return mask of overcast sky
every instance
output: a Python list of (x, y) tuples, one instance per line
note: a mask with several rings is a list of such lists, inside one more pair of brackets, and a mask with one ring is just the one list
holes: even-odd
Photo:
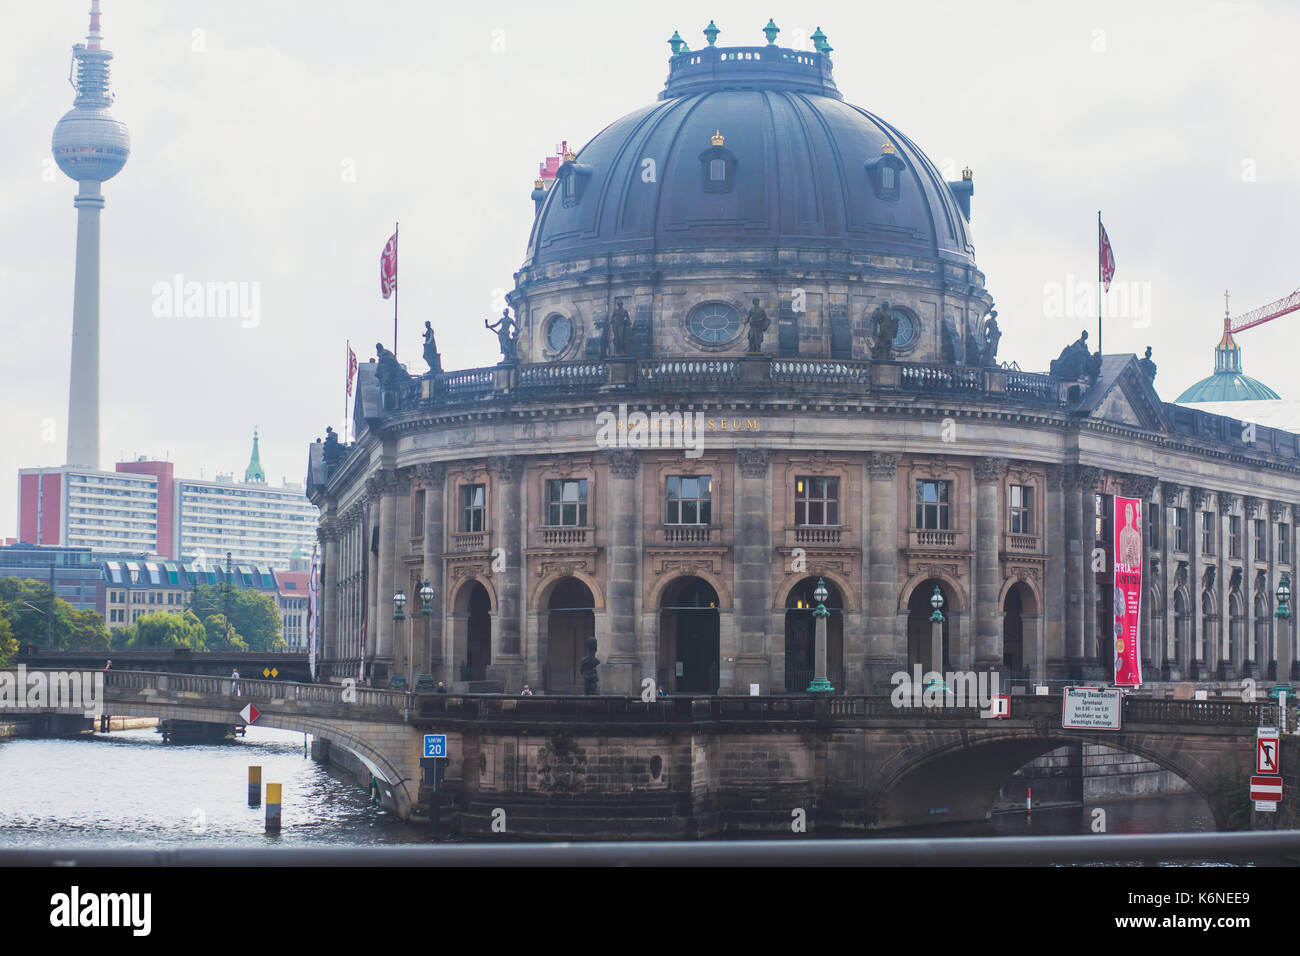
[[(533, 211), (529, 196), (538, 163), (563, 138), (580, 146), (615, 119), (654, 100), (662, 87), (674, 29), (695, 49), (710, 15), (722, 30), (718, 45), (758, 44), (769, 15), (792, 46), (821, 26), (834, 49), (835, 80), (845, 97), (897, 125), (952, 177), (972, 166), (975, 251), (1000, 314), (1001, 357), (1037, 371), (1097, 318), (1075, 292), (1096, 282), (1096, 211), (1101, 208), (1118, 260), (1110, 307), (1124, 313), (1106, 323), (1105, 352), (1153, 350), (1165, 400), (1210, 372), (1228, 287), (1236, 314), (1300, 287), (1300, 127), (1295, 52), (1300, 4), (1277, 2), (919, 2), (810, 5), (670, 2), (652, 4), (285, 0), (103, 0), (104, 46), (113, 51), (114, 112), (131, 129), (132, 159), (103, 189), (101, 344), (102, 467), (124, 456), (168, 457), (185, 477), (244, 470), (255, 425), (269, 481), (303, 480), (307, 444), (343, 418), (344, 341), (350, 338), (362, 362), (392, 334), (392, 306), (378, 295), (377, 258), (397, 219), (401, 221), (400, 359), (420, 370), (420, 329), (432, 319), (446, 369), (495, 363), (497, 338), (481, 326), (522, 261)], [(87, 33), (89, 0), (0, 1), (0, 303), (4, 413), (0, 418), (0, 535), (16, 534), (16, 469), (64, 463), (75, 240), (74, 184), (50, 165), (50, 132), (73, 98), (67, 81), (70, 47)], [(156, 317), (154, 286), (180, 275), (187, 281), (243, 282), (260, 297), (259, 319)], [(1292, 398), (1296, 314), (1242, 335), (1245, 370)]]

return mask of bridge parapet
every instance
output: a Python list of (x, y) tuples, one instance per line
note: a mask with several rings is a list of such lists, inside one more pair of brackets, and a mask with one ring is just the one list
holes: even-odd
[(214, 698), (232, 702), (243, 700), (254, 703), (261, 709), (304, 706), (332, 714), (389, 720), (405, 717), (409, 712), (410, 697), (405, 692), (328, 684), (317, 684), (184, 674), (111, 670), (104, 672), (107, 696), (116, 703), (134, 693), (144, 699), (185, 698), (191, 700), (207, 700)]

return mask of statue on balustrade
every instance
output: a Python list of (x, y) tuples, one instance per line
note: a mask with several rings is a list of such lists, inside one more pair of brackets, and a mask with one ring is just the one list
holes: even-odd
[(583, 678), (584, 694), (589, 695), (595, 695), (599, 693), (599, 683), (597, 669), (601, 661), (596, 657), (597, 643), (597, 638), (593, 635), (586, 638), (586, 654), (581, 661), (580, 670)]
[(518, 328), (517, 322), (510, 317), (508, 308), (503, 310), (502, 317), (494, 324), (490, 324), (488, 320), (484, 320), (485, 327), (497, 334), (502, 355), (502, 363), (512, 363), (517, 361), (517, 350)]
[(613, 357), (623, 357), (627, 355), (627, 338), (631, 323), (630, 317), (623, 305), (623, 298), (615, 298), (616, 307), (608, 320), (608, 328), (607, 339), (609, 355)]
[(346, 453), (338, 438), (338, 434), (333, 430), (331, 426), (327, 426), (325, 440), (323, 444), (323, 459), (327, 468), (331, 469), (344, 458)]
[(991, 310), (981, 325), (980, 336), (982, 343), (981, 356), (982, 364), (986, 366), (996, 366), (998, 348), (1002, 335), (997, 320), (997, 310)]
[(439, 353), (437, 349), (433, 330), (430, 321), (425, 321), (423, 356), (429, 367), (430, 372), (441, 373), (442, 369)]
[(746, 323), (748, 327), (748, 354), (760, 354), (762, 350), (762, 342), (766, 331), (770, 328), (771, 322), (766, 312), (759, 304), (759, 298), (752, 298), (753, 307), (746, 314)]
[(1068, 381), (1076, 381), (1092, 374), (1093, 360), (1087, 344), (1088, 333), (1086, 329), (1081, 331), (1080, 338), (1062, 350), (1058, 358), (1050, 363), (1049, 373), (1052, 377)]
[(410, 377), (404, 366), (398, 362), (393, 352), (389, 351), (380, 343), (376, 343), (377, 359), (377, 375), (381, 388), (385, 390), (395, 388), (409, 381)]
[(898, 321), (888, 301), (882, 301), (870, 317), (871, 324), (872, 344), (871, 356), (873, 360), (888, 361), (893, 360), (893, 344), (898, 332)]

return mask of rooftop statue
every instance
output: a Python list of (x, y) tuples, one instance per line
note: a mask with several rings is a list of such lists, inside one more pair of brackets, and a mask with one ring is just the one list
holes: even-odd
[(503, 363), (511, 363), (517, 361), (517, 350), (518, 328), (517, 323), (510, 317), (508, 308), (503, 310), (502, 317), (494, 324), (489, 324), (488, 320), (484, 320), (485, 328), (495, 332), (498, 337)]
[(1149, 382), (1153, 383), (1157, 372), (1157, 365), (1151, 360), (1152, 350), (1152, 346), (1146, 346), (1144, 357), (1138, 360), (1138, 364), (1140, 369), (1147, 378)]
[(753, 306), (746, 315), (746, 322), (748, 329), (748, 354), (760, 354), (762, 350), (762, 344), (765, 332), (770, 328), (771, 322), (766, 312), (759, 304), (759, 298), (752, 299)]
[(408, 381), (410, 377), (403, 366), (398, 362), (393, 352), (385, 349), (382, 343), (377, 343), (377, 375), (381, 388), (388, 389), (396, 387)]
[(992, 309), (981, 324), (982, 354), (982, 364), (989, 366), (997, 366), (997, 352), (1002, 335), (996, 319), (997, 311)]
[(870, 317), (873, 343), (871, 357), (876, 360), (889, 361), (893, 359), (893, 343), (898, 332), (898, 322), (892, 311), (889, 301), (882, 301)]
[(440, 355), (437, 349), (434, 333), (430, 322), (426, 320), (425, 324), (423, 352), (423, 356), (431, 372), (440, 373), (442, 369)]
[(609, 316), (608, 325), (607, 347), (610, 355), (614, 357), (621, 357), (627, 355), (627, 337), (631, 324), (630, 316), (623, 305), (623, 298), (615, 298), (616, 307), (613, 313)]
[(1087, 345), (1088, 331), (1082, 329), (1080, 338), (1061, 351), (1059, 358), (1050, 362), (1049, 373), (1054, 378), (1070, 381), (1076, 381), (1092, 374), (1093, 360)]

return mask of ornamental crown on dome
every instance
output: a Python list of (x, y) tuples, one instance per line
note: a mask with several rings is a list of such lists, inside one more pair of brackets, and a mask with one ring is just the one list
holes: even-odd
[(890, 141), (886, 140), (881, 147), (881, 151), (882, 155), (893, 155), (896, 151), (894, 146)]
[(711, 138), (711, 142), (714, 147), (723, 147), (726, 138), (720, 133), (720, 130), (715, 129), (715, 132)]
[(571, 148), (566, 148), (563, 154), (563, 161), (567, 163), (576, 161), (576, 155)]

